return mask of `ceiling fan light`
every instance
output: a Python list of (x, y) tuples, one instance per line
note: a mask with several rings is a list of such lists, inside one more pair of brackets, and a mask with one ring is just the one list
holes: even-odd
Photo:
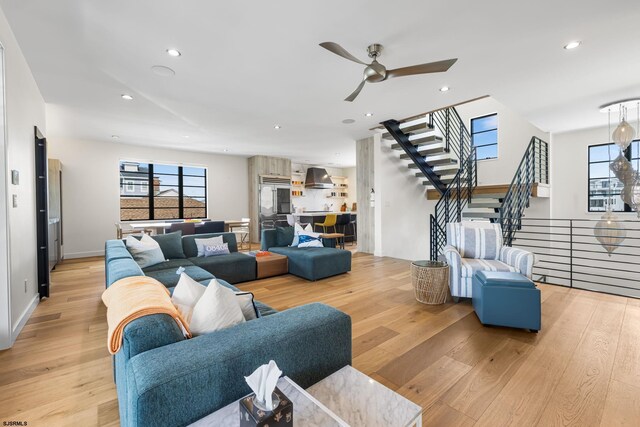
[(444, 86), (439, 89), (441, 93), (442, 92), (446, 92), (450, 90), (451, 89), (447, 86)]

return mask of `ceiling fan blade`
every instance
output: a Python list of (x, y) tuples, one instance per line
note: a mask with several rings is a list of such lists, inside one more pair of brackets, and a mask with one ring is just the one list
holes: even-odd
[(335, 54), (352, 61), (364, 65), (368, 65), (355, 57), (339, 45), (333, 42), (324, 42), (319, 45)]
[(345, 97), (345, 101), (351, 102), (358, 96), (360, 92), (363, 88), (366, 82), (366, 80), (363, 80), (359, 85), (354, 92), (350, 94), (346, 99)]
[(387, 70), (387, 78), (399, 77), (403, 76), (419, 74), (433, 73), (446, 72), (457, 60), (457, 58), (452, 59), (434, 62), (423, 64), (400, 68), (389, 70)]

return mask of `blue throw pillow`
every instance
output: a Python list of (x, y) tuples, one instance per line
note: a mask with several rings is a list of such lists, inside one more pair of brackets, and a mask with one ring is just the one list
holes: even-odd
[(323, 247), (322, 240), (317, 233), (299, 233), (299, 241), (298, 248), (317, 247)]
[(182, 259), (186, 258), (183, 250), (182, 241), (182, 231), (178, 231), (170, 233), (152, 236), (153, 239), (159, 244), (166, 259)]
[(204, 248), (204, 257), (215, 256), (227, 254), (231, 253), (230, 252), (228, 248), (228, 243), (224, 243), (221, 245), (205, 245)]
[(286, 247), (291, 245), (294, 238), (294, 227), (277, 227), (276, 232), (276, 243), (278, 247)]

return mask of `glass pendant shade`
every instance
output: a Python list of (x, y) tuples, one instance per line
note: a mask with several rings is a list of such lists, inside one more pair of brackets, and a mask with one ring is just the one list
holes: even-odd
[(627, 180), (635, 177), (635, 173), (632, 165), (621, 152), (617, 158), (610, 163), (610, 169), (616, 178), (623, 182)]
[(629, 145), (633, 140), (635, 136), (635, 131), (633, 127), (623, 118), (614, 131), (612, 135), (613, 140), (620, 149), (624, 151)]
[(608, 210), (596, 224), (594, 231), (594, 235), (598, 241), (607, 252), (610, 258), (612, 254), (626, 238), (627, 233), (623, 223), (619, 222), (616, 216), (612, 212)]
[(624, 202), (632, 208), (632, 210), (637, 211), (640, 206), (640, 177), (636, 174), (633, 179), (629, 182), (625, 182), (621, 197)]

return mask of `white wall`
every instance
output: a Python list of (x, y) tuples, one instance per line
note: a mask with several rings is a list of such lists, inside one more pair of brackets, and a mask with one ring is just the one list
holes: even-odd
[(242, 157), (153, 148), (112, 142), (104, 142), (49, 139), (49, 157), (60, 159), (63, 166), (63, 208), (64, 252), (65, 258), (70, 258), (99, 255), (104, 254), (104, 244), (106, 240), (115, 238), (115, 223), (120, 221), (119, 214), (119, 160), (135, 160), (149, 162), (203, 166), (208, 168), (207, 175), (208, 217), (215, 220), (236, 219), (248, 216), (248, 163), (246, 158)]
[[(342, 204), (346, 202), (349, 210), (351, 207), (351, 200), (356, 202), (355, 171), (353, 167), (353, 182), (348, 175), (348, 169), (292, 163), (292, 172), (301, 172), (303, 175), (292, 174), (292, 180), (304, 181), (306, 177), (306, 170), (310, 167), (320, 167), (325, 168), (330, 176), (346, 177), (348, 180), (338, 179), (333, 179), (334, 184), (340, 184), (344, 183), (348, 186), (344, 191), (339, 188), (330, 190), (328, 189), (316, 189), (296, 187), (291, 188), (294, 190), (302, 190), (304, 195), (303, 197), (296, 196), (292, 197), (292, 202), (295, 208), (303, 208), (307, 211), (312, 211), (325, 210), (325, 205), (329, 205), (331, 211), (339, 211)], [(327, 198), (331, 191), (340, 192), (345, 191), (350, 196), (347, 198)]]
[(471, 128), (471, 118), (497, 113), (498, 117), (498, 158), (479, 161), (478, 168), (478, 185), (509, 184), (520, 162), (532, 136), (536, 136), (549, 143), (549, 133), (544, 132), (531, 124), (515, 112), (495, 99), (489, 97), (455, 107), (470, 132)]
[[(427, 200), (425, 187), (421, 183), (426, 179), (414, 177), (416, 170), (408, 170), (408, 161), (399, 159), (399, 151), (390, 149), (390, 143), (382, 140), (375, 155), (381, 160), (376, 162), (376, 205), (377, 225), (376, 240), (377, 254), (397, 258), (413, 260), (429, 258), (430, 231), (429, 227), (430, 215), (434, 213), (436, 200)], [(549, 134), (535, 127), (511, 110), (492, 98), (486, 98), (456, 107), (468, 128), (471, 118), (498, 112), (498, 121), (499, 159), (478, 162), (478, 185), (509, 184), (533, 135), (549, 142)], [(526, 214), (538, 217), (548, 217), (550, 213), (549, 198), (533, 200)]]
[[(552, 202), (552, 214), (554, 218), (585, 218), (596, 219), (603, 215), (596, 212), (588, 213), (588, 145), (604, 144), (609, 140), (607, 126), (562, 133), (556, 133), (552, 134), (551, 157), (551, 166), (552, 190), (554, 198)], [(616, 213), (624, 219), (635, 219), (637, 214), (631, 213)], [(617, 155), (612, 152), (612, 159)]]
[[(8, 283), (3, 283), (4, 275), (0, 280), (0, 310), (2, 318), (0, 322), (0, 348), (9, 347), (37, 304), (38, 298), (36, 266), (37, 262), (36, 241), (34, 139), (34, 126), (37, 125), (46, 136), (44, 102), (26, 61), (2, 11), (0, 9), (0, 42), (4, 48), (6, 117), (6, 156), (3, 160), (1, 168), (4, 179), (10, 182), (10, 169), (18, 170), (20, 174), (20, 185), (12, 185), (3, 181), (3, 199), (10, 207), (13, 194), (18, 196), (18, 208), (8, 207), (8, 240), (4, 234), (4, 229), (0, 236), (3, 243), (8, 241), (9, 258), (7, 263), (9, 267)], [(2, 272), (6, 271), (6, 267), (0, 265)], [(7, 256), (0, 249), (0, 256)]]

